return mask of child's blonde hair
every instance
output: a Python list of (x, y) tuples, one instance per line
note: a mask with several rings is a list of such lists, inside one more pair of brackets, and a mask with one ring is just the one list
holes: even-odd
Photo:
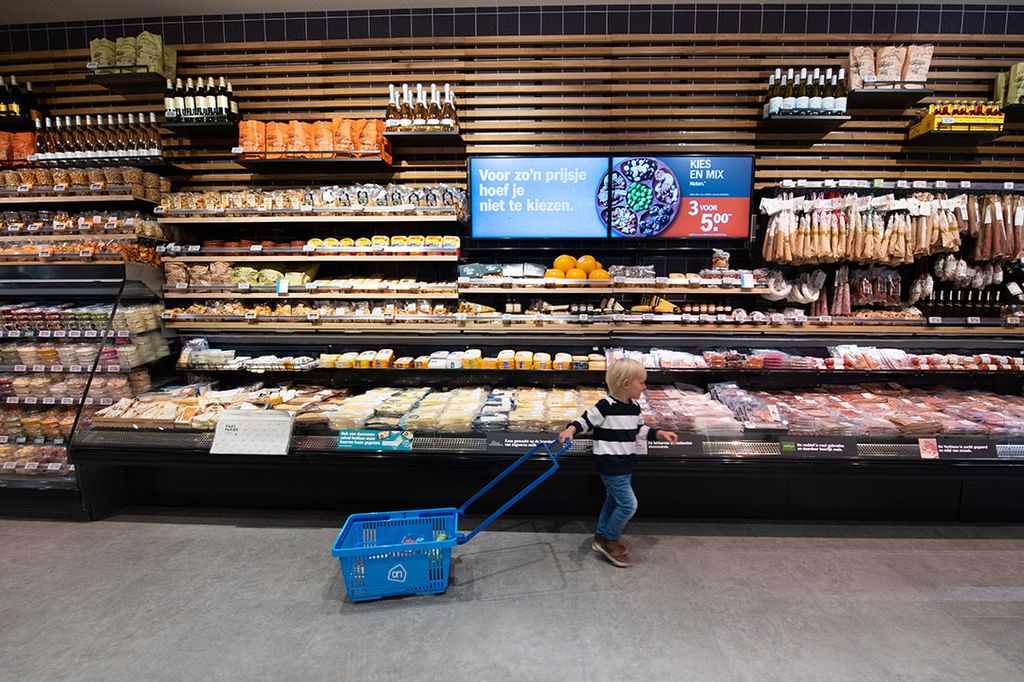
[(646, 370), (640, 362), (630, 358), (620, 358), (612, 362), (608, 367), (606, 374), (606, 384), (609, 391), (612, 392), (621, 389), (624, 384), (633, 380), (642, 378), (646, 376)]

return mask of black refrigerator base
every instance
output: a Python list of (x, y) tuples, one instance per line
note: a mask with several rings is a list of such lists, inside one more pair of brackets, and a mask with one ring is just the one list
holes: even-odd
[(31, 518), (85, 521), (91, 518), (83, 507), (82, 498), (78, 490), (70, 489), (49, 489), (15, 488), (0, 486), (0, 518)]
[[(641, 517), (824, 520), (960, 521), (1024, 521), (1024, 462), (801, 461), (738, 459), (648, 459), (638, 463), (634, 481)], [(101, 519), (127, 506), (305, 510), (355, 512), (458, 506), (512, 462), (514, 457), (450, 455), (361, 453), (348, 455), (269, 457), (86, 451), (76, 458), (88, 514)], [(597, 515), (605, 493), (588, 457), (563, 458), (561, 470), (512, 509), (513, 513), (551, 515)], [(529, 462), (474, 505), (475, 514), (494, 509), (543, 471), (546, 461)]]

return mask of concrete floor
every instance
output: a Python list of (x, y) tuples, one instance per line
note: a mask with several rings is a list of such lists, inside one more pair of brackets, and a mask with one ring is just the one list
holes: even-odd
[(170, 516), (124, 515), (93, 524), (0, 520), (0, 678), (7, 680), (562, 680), (1024, 680), (1024, 527), (636, 522), (630, 529), (636, 568), (615, 569), (591, 553), (588, 527), (579, 521), (506, 520), (457, 551), (452, 585), (444, 596), (407, 598), (356, 605), (346, 600), (339, 568), (328, 549), (343, 518), (192, 516), (183, 513)]

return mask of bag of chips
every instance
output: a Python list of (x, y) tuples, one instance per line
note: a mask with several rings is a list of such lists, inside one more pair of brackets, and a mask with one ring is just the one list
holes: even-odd
[(163, 50), (164, 69), (163, 73), (167, 79), (175, 80), (176, 75), (177, 53), (175, 48), (164, 45)]
[(284, 152), (288, 151), (287, 132), (288, 125), (276, 122), (268, 122), (266, 125), (266, 144), (267, 158), (282, 158)]
[(907, 51), (906, 47), (887, 46), (878, 49), (876, 56), (876, 73), (878, 80), (889, 83), (901, 80), (903, 72)]
[(330, 123), (326, 121), (318, 121), (312, 124), (313, 138), (312, 150), (318, 152), (332, 152), (334, 149), (334, 141), (333, 132)]
[(333, 132), (333, 150), (336, 152), (349, 152), (353, 149), (352, 132), (352, 121), (349, 119), (332, 119), (331, 124)]
[(144, 30), (136, 39), (136, 64), (147, 67), (149, 71), (164, 74), (165, 70), (163, 48), (163, 40), (161, 36)]

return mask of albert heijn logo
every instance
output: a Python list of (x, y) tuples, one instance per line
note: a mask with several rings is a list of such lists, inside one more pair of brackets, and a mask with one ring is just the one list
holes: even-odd
[(404, 583), (407, 578), (407, 572), (402, 564), (398, 564), (389, 569), (387, 577), (388, 581), (400, 583)]

